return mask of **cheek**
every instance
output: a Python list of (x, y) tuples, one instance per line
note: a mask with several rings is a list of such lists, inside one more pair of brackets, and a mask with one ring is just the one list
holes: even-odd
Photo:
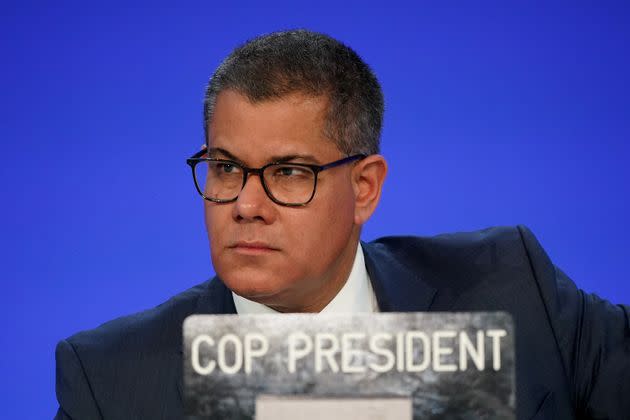
[(302, 217), (300, 224), (293, 226), (293, 231), (301, 233), (294, 237), (295, 244), (299, 244), (296, 248), (296, 252), (300, 253), (302, 257), (311, 264), (321, 261), (329, 261), (335, 258), (347, 244), (353, 228), (354, 214), (354, 202), (351, 195), (335, 193), (331, 199), (319, 203)]
[(329, 198), (326, 202), (326, 220), (322, 223), (328, 223), (335, 226), (337, 229), (350, 230), (353, 224), (355, 207), (354, 192), (350, 183), (342, 182), (329, 196)]
[(222, 206), (206, 201), (204, 207), (204, 216), (207, 234), (211, 247), (215, 241), (220, 241), (222, 237), (221, 232), (222, 227), (228, 226), (227, 225), (225, 218), (230, 217), (229, 206)]

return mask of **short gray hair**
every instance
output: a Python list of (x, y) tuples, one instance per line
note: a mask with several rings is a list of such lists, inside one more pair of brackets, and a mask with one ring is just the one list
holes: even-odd
[(381, 87), (376, 77), (367, 64), (349, 47), (327, 35), (304, 30), (292, 30), (273, 33), (257, 37), (236, 48), (219, 66), (209, 81), (204, 100), (204, 130), (207, 136), (217, 97), (222, 90), (233, 90), (245, 96), (253, 103), (276, 99), (292, 93), (301, 93), (314, 96), (326, 95), (329, 102), (324, 134), (336, 144), (340, 151), (348, 155), (360, 153), (369, 154), (379, 153), (380, 136), (384, 110), (384, 101)]

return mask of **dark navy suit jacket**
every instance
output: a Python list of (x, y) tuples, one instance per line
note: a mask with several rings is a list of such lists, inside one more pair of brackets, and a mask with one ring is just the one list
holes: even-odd
[[(506, 311), (512, 314), (515, 324), (517, 396), (518, 419), (556, 419), (589, 418), (630, 419), (630, 306), (616, 306), (578, 289), (564, 273), (554, 266), (530, 231), (521, 226), (428, 237), (390, 237), (363, 244), (366, 264), (381, 312), (422, 311)], [(177, 419), (183, 417), (182, 394), (182, 322), (188, 315), (196, 313), (217, 314), (236, 313), (230, 290), (216, 277), (170, 299), (156, 308), (109, 322), (93, 330), (79, 333), (59, 343), (56, 350), (57, 370), (56, 392), (60, 407), (55, 419)]]

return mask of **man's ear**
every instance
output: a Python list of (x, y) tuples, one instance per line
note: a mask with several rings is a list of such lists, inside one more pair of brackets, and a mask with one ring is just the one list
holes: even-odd
[(387, 172), (387, 164), (383, 156), (379, 155), (370, 155), (357, 163), (353, 169), (352, 175), (353, 185), (355, 196), (355, 224), (362, 225), (368, 220), (374, 211), (380, 199), (382, 188)]

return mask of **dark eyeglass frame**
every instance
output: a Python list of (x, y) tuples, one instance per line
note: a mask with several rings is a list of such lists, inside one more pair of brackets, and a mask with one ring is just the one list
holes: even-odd
[[(240, 163), (229, 159), (206, 158), (200, 157), (207, 153), (207, 149), (203, 149), (186, 160), (186, 163), (192, 168), (192, 174), (195, 186), (199, 194), (206, 200), (217, 203), (229, 203), (237, 200), (240, 192), (234, 198), (225, 200), (221, 199), (216, 199), (205, 196), (202, 189), (199, 184), (195, 174), (195, 168), (198, 163), (209, 161), (227, 163), (243, 169), (243, 182), (241, 187), (241, 191), (245, 187), (249, 174), (258, 175), (266, 195), (276, 204), (289, 207), (300, 207), (305, 206), (313, 200), (316, 191), (318, 178), (318, 174), (325, 170), (363, 159), (369, 155), (363, 154), (357, 154), (350, 156), (322, 165), (286, 162), (271, 162), (259, 168), (253, 168), (247, 167)], [(271, 166), (284, 164), (309, 169), (314, 173), (314, 181), (312, 194), (306, 202), (300, 203), (287, 203), (277, 200), (270, 191), (267, 186), (263, 174), (264, 170)]]

